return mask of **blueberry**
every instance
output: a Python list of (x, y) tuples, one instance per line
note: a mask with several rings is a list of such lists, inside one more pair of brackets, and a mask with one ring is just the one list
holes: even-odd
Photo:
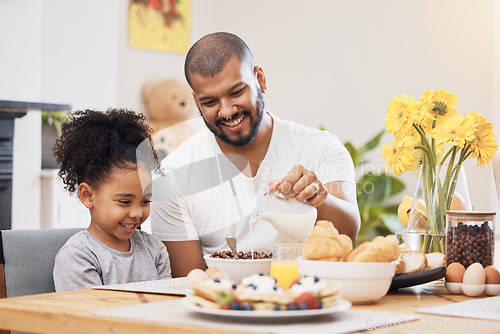
[(280, 311), (281, 309), (279, 305), (275, 305), (274, 310), (275, 311)]
[(235, 302), (231, 302), (230, 305), (230, 309), (233, 310), (238, 310), (239, 308), (239, 304)]
[(301, 285), (302, 283), (300, 280), (296, 282), (296, 284)]
[(236, 289), (237, 287), (237, 283), (233, 283), (232, 286), (233, 289)]
[(297, 307), (293, 304), (287, 306), (287, 310), (297, 310)]
[(264, 276), (267, 274), (260, 272), (262, 273), (257, 274), (260, 276)]
[(316, 276), (314, 276), (314, 283), (320, 282), (319, 281), (320, 279)]
[(275, 286), (273, 286), (273, 290), (276, 291), (278, 290), (278, 288), (275, 284)]
[(253, 310), (253, 306), (251, 305), (245, 305), (244, 308), (244, 310), (248, 311), (252, 311)]
[(257, 289), (257, 286), (254, 284), (252, 283), (248, 286), (251, 288), (255, 290)]
[(216, 283), (220, 283), (221, 282), (219, 278), (216, 278), (212, 280)]
[(298, 309), (301, 310), (307, 310), (307, 307), (305, 303), (301, 303), (300, 305), (299, 303)]

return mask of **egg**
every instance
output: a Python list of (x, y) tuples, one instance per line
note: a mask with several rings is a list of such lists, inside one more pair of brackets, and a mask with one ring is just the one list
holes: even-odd
[(485, 272), (486, 280), (485, 278), (486, 284), (500, 284), (500, 272), (495, 268), (491, 266), (487, 266), (484, 270), (485, 270)]
[(485, 271), (481, 264), (479, 263), (474, 263), (468, 267), (464, 274), (463, 279), (463, 284), (470, 285), (484, 285), (485, 283)]
[(446, 282), (455, 283), (462, 283), (463, 277), (466, 270), (464, 266), (461, 263), (457, 262), (453, 262), (448, 265), (447, 270), (445, 276)]

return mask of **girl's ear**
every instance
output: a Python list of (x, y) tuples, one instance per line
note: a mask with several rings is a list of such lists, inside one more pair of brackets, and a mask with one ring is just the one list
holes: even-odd
[(79, 184), (78, 189), (78, 193), (80, 200), (84, 206), (90, 209), (93, 207), (93, 199), (94, 189), (90, 185), (85, 182), (83, 182)]

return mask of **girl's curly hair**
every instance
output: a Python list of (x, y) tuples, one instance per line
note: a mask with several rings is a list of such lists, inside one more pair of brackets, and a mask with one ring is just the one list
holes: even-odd
[(113, 168), (121, 168), (130, 163), (144, 162), (150, 170), (160, 171), (160, 167), (156, 152), (152, 145), (151, 130), (145, 122), (145, 116), (126, 109), (109, 109), (105, 112), (90, 110), (72, 112), (62, 126), (62, 134), (56, 141), (53, 154), (60, 168), (59, 174), (66, 188), (71, 194), (76, 191), (80, 183), (85, 182), (96, 187), (106, 180)]

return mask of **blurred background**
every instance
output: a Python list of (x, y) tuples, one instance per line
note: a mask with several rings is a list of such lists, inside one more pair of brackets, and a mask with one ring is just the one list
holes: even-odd
[[(456, 94), (459, 100), (457, 107), (460, 113), (478, 112), (494, 124), (497, 137), (500, 133), (500, 3), (493, 0), (468, 1), (464, 0), (317, 0), (309, 1), (287, 0), (190, 0), (190, 15), (184, 18), (189, 26), (189, 46), (208, 32), (225, 31), (237, 34), (248, 44), (267, 77), (268, 91), (265, 96), (266, 108), (281, 117), (313, 127), (321, 127), (337, 135), (342, 141), (360, 147), (384, 129), (384, 119), (389, 101), (404, 93), (417, 98), (427, 90), (445, 89)], [(73, 110), (91, 108), (104, 110), (110, 107), (122, 107), (145, 112), (140, 88), (148, 82), (173, 78), (185, 83), (183, 72), (185, 52), (164, 52), (131, 47), (129, 41), (129, 2), (124, 0), (94, 0), (76, 1), (54, 0), (0, 0), (0, 100), (31, 101), (70, 104)], [(12, 228), (67, 227), (88, 225), (88, 216), (76, 199), (64, 193), (57, 179), (57, 170), (41, 170), (41, 112), (32, 111), (15, 121), (12, 209)], [(472, 203), (476, 210), (497, 211), (498, 206), (491, 165), (480, 170), (472, 160), (466, 163), (466, 172)], [(383, 174), (386, 160), (380, 156), (382, 144), (388, 144), (393, 140), (386, 132), (377, 147), (366, 153), (362, 174), (369, 170)], [(406, 172), (400, 178), (406, 188), (389, 200), (396, 204), (405, 196), (413, 196), (416, 177)]]

